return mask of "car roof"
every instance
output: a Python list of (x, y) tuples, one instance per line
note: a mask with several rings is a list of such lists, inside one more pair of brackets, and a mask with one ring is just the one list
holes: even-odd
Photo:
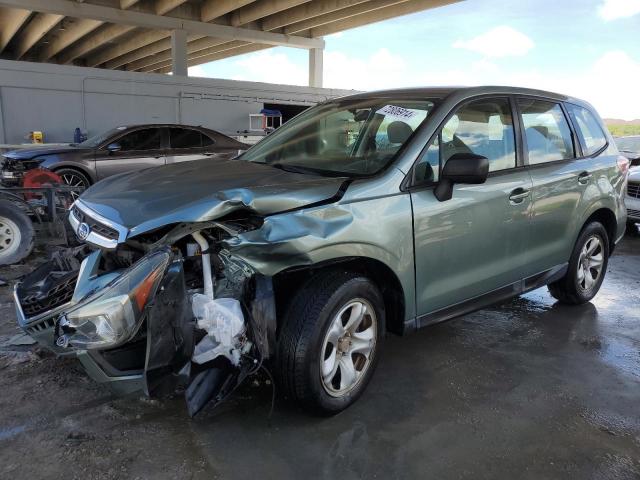
[(458, 96), (462, 98), (480, 95), (490, 94), (503, 95), (524, 95), (542, 97), (552, 99), (558, 101), (566, 101), (590, 106), (588, 103), (580, 99), (563, 94), (537, 89), (507, 86), (477, 86), (473, 87), (453, 86), (447, 86), (443, 87), (420, 87), (396, 89), (383, 90), (360, 93), (343, 97), (340, 99), (394, 98), (427, 97), (443, 98), (452, 95)]
[(204, 130), (225, 135), (212, 129), (198, 125), (179, 124), (173, 123), (156, 123), (152, 124), (141, 124), (125, 125), (121, 125), (114, 128), (122, 131), (127, 130), (143, 128), (160, 128), (167, 127), (190, 128)]

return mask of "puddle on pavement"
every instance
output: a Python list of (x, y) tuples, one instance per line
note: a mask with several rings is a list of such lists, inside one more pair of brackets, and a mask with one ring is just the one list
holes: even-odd
[(4, 440), (9, 439), (25, 431), (26, 427), (25, 425), (21, 425), (19, 426), (7, 428), (0, 428), (0, 440)]

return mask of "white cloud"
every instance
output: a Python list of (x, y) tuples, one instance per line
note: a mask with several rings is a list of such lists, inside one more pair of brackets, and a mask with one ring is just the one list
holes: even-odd
[(241, 73), (233, 77), (234, 80), (255, 81), (294, 85), (306, 85), (308, 80), (308, 72), (306, 66), (303, 67), (291, 61), (287, 55), (283, 53), (275, 53), (269, 50), (266, 50), (249, 55), (237, 60), (234, 64)]
[(198, 66), (193, 66), (188, 68), (188, 75), (194, 77), (208, 77), (208, 75), (204, 69), (201, 65), (196, 65)]
[[(494, 61), (482, 58), (453, 69), (445, 69), (408, 62), (401, 53), (383, 47), (367, 57), (353, 56), (336, 50), (326, 50), (324, 60), (324, 86), (330, 88), (369, 90), (415, 86), (474, 85), (506, 85), (536, 88), (554, 91), (582, 98), (594, 104), (602, 116), (629, 119), (640, 118), (640, 96), (635, 94), (640, 73), (640, 58), (619, 50), (607, 52), (586, 68), (565, 73), (556, 72), (550, 73), (535, 66), (516, 70), (506, 61)], [(235, 60), (234, 65), (238, 73), (233, 79), (269, 82), (281, 84), (306, 85), (308, 78), (307, 64), (293, 62), (283, 53), (266, 50)], [(206, 68), (191, 67), (190, 75), (207, 76)]]
[(604, 117), (615, 117), (629, 120), (640, 118), (640, 97), (637, 93), (638, 83), (640, 76), (640, 59), (634, 59), (623, 51), (609, 51), (600, 57), (586, 74), (579, 77), (581, 81), (573, 83), (574, 94), (591, 102)]
[(598, 13), (604, 20), (608, 21), (620, 18), (629, 17), (640, 13), (640, 0), (604, 0), (598, 9)]
[(484, 55), (488, 57), (498, 58), (512, 56), (522, 56), (529, 52), (534, 46), (534, 42), (526, 35), (508, 26), (499, 26), (469, 40), (458, 40), (453, 45), (454, 48), (470, 50)]
[(392, 54), (387, 48), (381, 48), (367, 58), (354, 58), (337, 51), (326, 51), (324, 57), (324, 86), (331, 88), (342, 88), (366, 90), (389, 88), (406, 86), (411, 77), (407, 64), (400, 56)]

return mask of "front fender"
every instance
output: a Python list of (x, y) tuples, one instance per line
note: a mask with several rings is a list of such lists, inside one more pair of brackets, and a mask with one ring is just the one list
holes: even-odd
[(294, 267), (307, 266), (348, 257), (370, 258), (383, 263), (396, 275), (403, 289), (407, 318), (413, 317), (415, 308), (415, 286), (413, 236), (410, 199), (403, 194), (357, 202), (330, 205), (267, 217), (262, 228), (239, 235), (227, 241), (225, 247), (234, 255), (239, 257), (259, 273), (268, 276), (273, 276), (282, 271)]

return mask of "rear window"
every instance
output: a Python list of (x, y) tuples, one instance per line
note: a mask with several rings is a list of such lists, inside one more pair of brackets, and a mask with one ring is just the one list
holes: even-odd
[(212, 139), (196, 130), (185, 128), (170, 128), (170, 148), (175, 149), (189, 149), (212, 145), (214, 143)]
[(592, 155), (600, 150), (606, 145), (607, 141), (606, 137), (598, 121), (592, 113), (585, 108), (575, 105), (568, 104), (567, 108), (574, 122), (583, 150), (583, 154), (586, 156)]

